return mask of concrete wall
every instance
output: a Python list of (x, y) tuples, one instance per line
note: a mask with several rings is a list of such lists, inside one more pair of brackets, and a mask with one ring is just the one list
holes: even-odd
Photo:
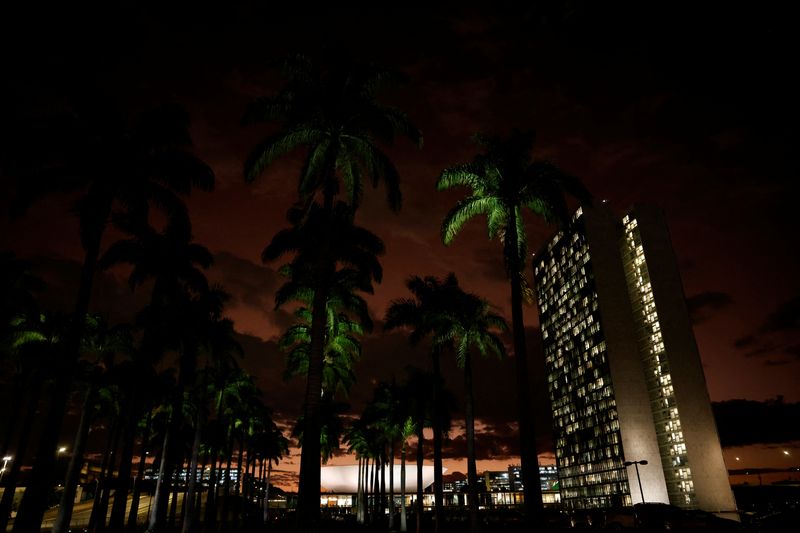
[(669, 361), (674, 391), (686, 445), (689, 464), (699, 508), (709, 511), (730, 511), (737, 507), (731, 490), (708, 394), (702, 365), (686, 306), (681, 279), (666, 223), (660, 210), (651, 206), (635, 206), (634, 211), (638, 224), (651, 281), (655, 303), (661, 325), (665, 348)]
[[(608, 209), (599, 206), (591, 209), (583, 208), (590, 255), (599, 300), (601, 323), (605, 336), (614, 392), (620, 425), (620, 429), (625, 460), (648, 460), (648, 465), (638, 467), (645, 501), (669, 503), (650, 403), (637, 343), (629, 296), (619, 249), (620, 226)], [(640, 503), (642, 499), (635, 470), (632, 465), (627, 471), (633, 503)]]

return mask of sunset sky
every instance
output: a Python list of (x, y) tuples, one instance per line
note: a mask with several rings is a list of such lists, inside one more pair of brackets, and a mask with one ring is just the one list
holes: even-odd
[[(368, 300), (374, 318), (380, 321), (390, 300), (407, 295), (403, 282), (411, 274), (442, 276), (455, 271), (463, 287), (487, 298), (510, 320), (510, 290), (504, 274), (499, 243), (487, 241), (484, 221), (473, 221), (449, 248), (440, 243), (441, 218), (465, 192), (436, 193), (433, 186), (442, 168), (470, 160), (478, 148), (470, 139), (475, 132), (506, 133), (513, 127), (538, 131), (535, 154), (582, 178), (593, 195), (620, 213), (633, 202), (656, 203), (666, 212), (712, 400), (783, 398), (800, 402), (800, 265), (798, 208), (798, 83), (795, 77), (797, 35), (782, 8), (744, 10), (727, 3), (721, 9), (665, 1), (661, 7), (643, 7), (637, 2), (534, 2), (523, 8), (405, 7), (385, 11), (357, 7), (289, 8), (259, 2), (151, 10), (114, 8), (101, 12), (0, 15), (3, 45), (2, 157), (11, 155), (23, 132), (48, 112), (70, 108), (79, 97), (98, 100), (124, 118), (162, 102), (178, 102), (190, 112), (195, 152), (216, 171), (216, 192), (194, 194), (189, 201), (195, 239), (216, 255), (210, 276), (234, 296), (229, 311), (247, 353), (242, 365), (253, 372), (278, 419), (290, 426), (302, 403), (303, 380), (282, 381), (283, 359), (274, 339), (292, 321), (288, 312), (272, 310), (279, 263), (262, 265), (259, 253), (285, 222), (285, 211), (295, 199), (300, 153), (270, 169), (252, 186), (242, 180), (243, 158), (271, 127), (240, 127), (244, 107), (256, 96), (273, 94), (282, 82), (272, 63), (290, 52), (342, 55), (395, 68), (407, 74), (410, 82), (386, 91), (379, 99), (406, 110), (425, 135), (422, 150), (400, 140), (388, 150), (402, 175), (403, 209), (397, 216), (388, 212), (383, 189), (368, 190), (357, 220), (385, 240), (384, 281)], [(13, 220), (8, 213), (15, 189), (10, 177), (2, 174), (0, 248), (31, 260), (50, 288), (42, 298), (54, 307), (70, 307), (82, 253), (69, 197), (54, 195), (33, 205), (25, 216)], [(517, 461), (512, 360), (478, 362), (475, 374), (479, 469), (502, 469)], [(364, 357), (355, 370), (359, 380), (348, 401), (357, 415), (379, 379), (403, 378), (406, 365), (429, 366), (426, 346), (410, 348), (402, 332), (382, 334), (379, 327), (364, 340)], [(91, 307), (117, 321), (128, 319), (149, 297), (142, 291), (131, 294), (122, 269), (101, 275)], [(798, 464), (800, 445), (775, 447), (754, 443), (745, 450), (725, 451), (729, 468), (736, 455), (758, 467)], [(461, 413), (457, 411), (446, 468), (465, 472)], [(529, 216), (528, 236), (534, 250), (555, 230)], [(532, 357), (540, 357), (535, 307), (525, 309)], [(461, 398), (461, 376), (453, 361), (445, 361), (446, 386)], [(538, 425), (543, 459), (551, 462), (545, 416)], [(281, 464), (288, 471), (297, 470), (300, 456)], [(337, 465), (353, 461), (346, 456), (334, 459)], [(543, 380), (536, 395), (543, 406)]]

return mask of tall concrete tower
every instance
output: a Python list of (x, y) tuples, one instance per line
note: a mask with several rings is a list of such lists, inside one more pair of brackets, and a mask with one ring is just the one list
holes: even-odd
[[(556, 234), (534, 260), (534, 274), (546, 364), (548, 390), (553, 412), (557, 462), (563, 503), (567, 508), (582, 509), (634, 504), (643, 500), (714, 511), (731, 511), (735, 509), (696, 344), (687, 311), (680, 277), (663, 215), (651, 206), (634, 206), (621, 221), (603, 207), (578, 209), (568, 227)], [(647, 461), (646, 465), (624, 463)]]

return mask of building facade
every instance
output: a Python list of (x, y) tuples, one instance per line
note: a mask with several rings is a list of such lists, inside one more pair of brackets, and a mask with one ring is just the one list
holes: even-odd
[[(546, 367), (548, 391), (553, 413), (557, 464), (562, 505), (568, 508), (581, 509), (630, 505), (644, 500), (712, 511), (730, 511), (735, 509), (698, 353), (686, 308), (680, 277), (663, 215), (655, 207), (635, 206), (620, 220), (602, 206), (577, 211), (568, 227), (556, 234), (534, 259), (534, 273)], [(644, 461), (648, 464), (627, 464)]]

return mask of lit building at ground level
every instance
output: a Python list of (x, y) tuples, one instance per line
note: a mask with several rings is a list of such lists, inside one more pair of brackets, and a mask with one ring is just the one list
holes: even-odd
[(534, 276), (545, 358), (548, 392), (553, 414), (559, 489), (563, 506), (571, 510), (629, 505), (642, 501), (671, 503), (678, 506), (719, 512), (735, 510), (700, 360), (686, 306), (679, 272), (663, 215), (655, 207), (635, 206), (620, 221), (605, 207), (578, 210), (567, 227), (558, 232), (534, 258)]
[[(479, 476), (479, 508), (497, 508), (518, 506), (524, 502), (521, 484), (516, 484), (517, 488), (511, 491), (508, 479), (519, 478), (519, 466), (510, 465), (507, 471), (487, 471)], [(326, 507), (349, 508), (353, 506), (358, 488), (359, 465), (323, 466), (321, 476), (323, 490), (328, 491), (321, 494), (321, 506)], [(448, 507), (464, 507), (468, 504), (467, 484), (465, 479), (454, 479), (443, 483), (443, 504)], [(555, 466), (540, 466), (540, 475), (542, 482), (542, 497), (544, 505), (554, 505), (560, 502), (557, 473)], [(434, 496), (432, 492), (433, 466), (423, 465), (423, 505), (426, 509), (434, 506)], [(406, 469), (406, 479), (405, 496), (407, 505), (415, 504), (416, 497), (416, 464), (407, 464)], [(394, 465), (393, 484), (396, 504), (399, 508), (401, 500), (400, 465)], [(389, 468), (384, 469), (386, 493), (390, 492)], [(371, 486), (366, 489), (367, 494), (373, 494)], [(367, 474), (374, 475), (374, 471)]]

